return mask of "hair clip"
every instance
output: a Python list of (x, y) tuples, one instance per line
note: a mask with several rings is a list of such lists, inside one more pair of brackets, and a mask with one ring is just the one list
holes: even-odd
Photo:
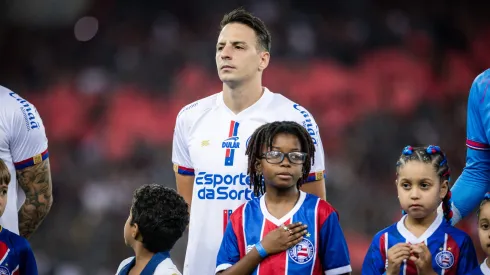
[(430, 145), (426, 148), (426, 152), (429, 154), (431, 154), (440, 153), (441, 151), (439, 146)]
[(412, 155), (413, 153), (413, 147), (411, 146), (407, 146), (403, 149), (402, 154), (405, 155)]
[(487, 192), (484, 197), (484, 199), (490, 199), (490, 192)]

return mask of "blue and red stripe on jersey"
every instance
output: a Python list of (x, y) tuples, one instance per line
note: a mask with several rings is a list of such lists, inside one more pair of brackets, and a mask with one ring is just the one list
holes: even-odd
[[(234, 158), (235, 150), (234, 148), (228, 148), (226, 149), (225, 158), (225, 166), (233, 166), (234, 162)], [(238, 122), (232, 120), (231, 122), (230, 120), (230, 128), (229, 130), (228, 139), (235, 137), (237, 137), (239, 124)]]
[(479, 150), (490, 150), (490, 145), (484, 143), (478, 142), (468, 139), (466, 139), (466, 143), (467, 147), (468, 147), (472, 149)]
[(326, 177), (326, 173), (324, 169), (323, 171), (315, 172), (313, 172), (309, 174), (307, 179), (306, 182), (319, 181), (317, 180), (325, 179)]
[(34, 156), (25, 160), (19, 162), (15, 162), (14, 165), (17, 170), (23, 169), (40, 163), (49, 157), (49, 153), (47, 148), (45, 151), (40, 154)]
[(184, 175), (193, 176), (195, 175), (194, 170), (195, 169), (185, 167), (183, 166), (176, 165), (176, 169), (175, 169), (178, 174)]

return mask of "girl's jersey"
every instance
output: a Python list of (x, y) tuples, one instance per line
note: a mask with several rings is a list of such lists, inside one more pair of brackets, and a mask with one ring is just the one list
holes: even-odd
[(347, 273), (352, 271), (346, 242), (340, 225), (338, 216), (334, 208), (326, 202), (313, 195), (300, 192), (300, 197), (293, 209), (282, 218), (277, 219), (268, 212), (263, 196), (246, 203), (238, 208), (231, 216), (218, 254), (216, 272), (224, 270), (235, 264), (242, 258), (260, 241), (269, 233), (283, 224), (301, 222), (307, 225), (308, 232), (298, 244), (283, 252), (266, 257), (252, 274), (256, 275), (293, 274), (307, 274), (312, 275), (329, 274), (333, 275)]
[[(407, 215), (404, 215), (400, 221), (381, 231), (376, 234), (365, 258), (362, 269), (362, 274), (383, 274), (386, 270), (388, 262), (387, 258), (388, 250), (395, 245), (399, 243), (405, 243), (416, 244), (424, 242), (427, 246), (432, 256), (432, 266), (434, 271), (438, 274), (450, 275), (463, 274), (467, 274), (478, 266), (477, 256), (471, 239), (466, 233), (452, 226), (448, 223), (444, 221), (442, 214), (438, 214), (435, 220), (423, 234), (418, 239), (403, 225)], [(409, 260), (405, 260), (400, 267), (400, 274), (406, 275), (417, 274), (415, 263)]]

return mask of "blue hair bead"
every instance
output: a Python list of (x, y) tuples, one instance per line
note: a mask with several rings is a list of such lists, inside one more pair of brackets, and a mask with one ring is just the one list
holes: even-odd
[(405, 147), (402, 152), (403, 155), (412, 155), (413, 153), (413, 147), (408, 145), (408, 146)]

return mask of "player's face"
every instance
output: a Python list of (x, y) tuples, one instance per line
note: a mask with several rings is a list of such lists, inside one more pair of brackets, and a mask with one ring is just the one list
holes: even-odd
[(488, 255), (490, 255), (490, 202), (487, 202), (481, 207), (479, 216), (478, 225), (478, 230), (480, 243), (483, 251)]
[(243, 24), (237, 23), (230, 23), (223, 28), (219, 35), (216, 47), (216, 62), (218, 73), (221, 81), (231, 86), (260, 76), (260, 72), (267, 67), (269, 59), (269, 53), (258, 49), (257, 38), (255, 31), (251, 28)]
[(0, 216), (3, 215), (7, 203), (7, 199), (8, 185), (6, 184), (1, 184), (0, 187)]
[[(302, 163), (294, 163), (299, 161), (298, 155), (302, 154), (301, 149), (301, 144), (296, 136), (289, 134), (277, 134), (273, 141), (271, 151), (264, 150), (263, 152), (269, 154), (261, 159), (259, 170), (262, 171), (268, 190), (269, 188), (286, 189), (295, 188), (298, 181), (302, 174)], [(295, 153), (289, 156), (294, 160), (290, 161), (287, 156), (279, 163), (282, 153), (289, 153), (293, 152)]]
[(448, 191), (448, 185), (447, 181), (441, 182), (432, 164), (425, 163), (418, 161), (409, 161), (399, 168), (397, 182), (397, 188), (399, 199), (401, 206), (412, 218), (421, 219), (426, 217), (431, 214), (434, 214), (442, 200)]

